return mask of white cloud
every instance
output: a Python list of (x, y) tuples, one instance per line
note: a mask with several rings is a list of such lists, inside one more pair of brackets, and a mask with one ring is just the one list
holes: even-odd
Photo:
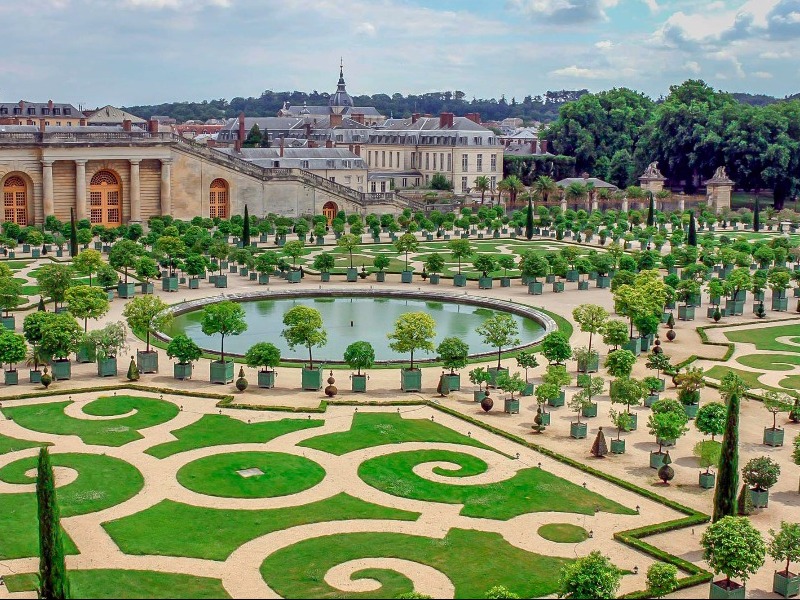
[(532, 18), (543, 19), (556, 24), (565, 25), (571, 25), (591, 23), (598, 20), (608, 21), (607, 10), (618, 5), (620, 0), (507, 0), (506, 6), (513, 10), (527, 15)]
[(570, 65), (572, 66), (565, 67), (551, 71), (550, 74), (557, 77), (573, 78), (578, 79), (603, 79), (608, 78), (610, 74), (606, 71), (598, 69), (578, 67), (577, 65)]
[(595, 48), (599, 49), (600, 50), (609, 50), (613, 48), (614, 47), (614, 43), (612, 41), (608, 40), (603, 40), (594, 44)]
[(356, 35), (365, 35), (369, 37), (374, 37), (377, 33), (377, 28), (371, 23), (367, 22), (363, 22), (356, 27), (354, 31)]
[(689, 61), (684, 64), (684, 68), (691, 73), (696, 75), (700, 73), (702, 69), (699, 63), (695, 61)]
[(753, 76), (760, 79), (771, 79), (774, 77), (771, 73), (763, 71), (759, 71), (752, 73)]
[(759, 58), (767, 60), (774, 60), (792, 58), (792, 53), (788, 51), (777, 52), (775, 51), (762, 52), (764, 53), (759, 54)]
[(201, 8), (204, 6), (212, 6), (226, 8), (230, 7), (232, 0), (122, 0), (121, 4), (123, 8), (134, 8), (154, 9), (158, 10), (163, 9), (173, 9), (175, 10), (193, 8)]

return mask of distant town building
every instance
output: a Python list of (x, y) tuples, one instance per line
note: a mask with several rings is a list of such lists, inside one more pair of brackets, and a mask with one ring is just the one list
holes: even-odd
[(45, 103), (30, 102), (21, 100), (16, 103), (0, 103), (0, 124), (13, 125), (58, 126), (79, 126), (85, 124), (84, 115), (70, 103), (56, 103), (51, 100)]
[(127, 120), (134, 127), (145, 129), (149, 126), (146, 120), (136, 116), (121, 109), (109, 105), (92, 111), (84, 111), (86, 125), (93, 126), (122, 126)]

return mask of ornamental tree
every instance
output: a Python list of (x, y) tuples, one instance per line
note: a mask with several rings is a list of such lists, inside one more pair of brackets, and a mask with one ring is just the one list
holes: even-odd
[(379, 270), (379, 272), (383, 272), (391, 263), (390, 259), (382, 254), (375, 257), (373, 261), (373, 266)]
[(146, 352), (150, 352), (150, 338), (151, 332), (163, 331), (171, 325), (174, 316), (165, 302), (156, 296), (148, 295), (135, 297), (125, 305), (122, 315), (126, 318), (129, 327), (135, 332), (146, 335)]
[[(224, 340), (227, 335), (238, 335), (247, 330), (247, 324), (244, 311), (239, 303), (225, 300), (217, 303), (208, 305), (202, 310), (201, 327), (202, 332), (206, 335), (221, 334), (220, 358), (219, 362), (225, 363), (224, 346)], [(142, 299), (149, 297), (145, 296)]]
[(435, 337), (435, 320), (429, 314), (422, 312), (402, 313), (396, 321), (394, 331), (386, 335), (391, 341), (390, 348), (397, 352), (410, 352), (410, 370), (414, 369), (413, 359), (415, 350), (422, 350), (428, 353), (434, 351), (434, 347), (432, 341)]
[(135, 268), (137, 260), (143, 253), (144, 249), (137, 243), (126, 239), (115, 242), (109, 253), (109, 264), (116, 269), (122, 269), (124, 272), (124, 283), (128, 283), (128, 270)]
[(585, 333), (589, 333), (589, 339), (588, 350), (591, 355), (592, 340), (593, 335), (602, 332), (608, 320), (609, 316), (608, 312), (601, 306), (590, 304), (582, 304), (574, 309), (572, 313), (573, 318), (580, 327), (581, 331)]
[(488, 277), (490, 273), (496, 269), (496, 259), (492, 256), (488, 254), (479, 254), (473, 262), (473, 265), (477, 271), (481, 272), (483, 277)]
[(504, 277), (508, 277), (508, 270), (515, 268), (516, 262), (513, 255), (509, 254), (501, 254), (497, 259), (497, 263), (498, 267), (504, 269)]
[(63, 304), (65, 298), (66, 290), (73, 285), (73, 279), (74, 271), (71, 266), (64, 264), (54, 263), (42, 266), (39, 270), (36, 277), (41, 296), (52, 299), (57, 309), (59, 303)]
[(331, 273), (329, 272), (335, 268), (335, 259), (333, 255), (327, 252), (322, 252), (316, 256), (312, 264), (313, 268), (317, 269), (321, 273)]
[(754, 490), (761, 491), (767, 490), (776, 484), (781, 471), (780, 465), (769, 457), (764, 456), (751, 459), (742, 469), (743, 481)]
[(262, 274), (270, 274), (274, 272), (279, 260), (279, 256), (275, 251), (267, 250), (255, 258), (254, 265), (256, 271)]
[(371, 368), (375, 362), (375, 352), (373, 347), (368, 341), (357, 341), (350, 344), (345, 350), (343, 357), (350, 367), (357, 370), (357, 375), (361, 376), (361, 370)]
[(36, 491), (38, 522), (38, 536), (40, 553), (37, 594), (39, 598), (64, 599), (72, 597), (65, 561), (65, 557), (54, 473), (52, 468), (48, 449), (44, 446), (39, 452), (37, 467)]
[(469, 348), (468, 344), (458, 337), (445, 337), (438, 346), (436, 350), (442, 363), (445, 368), (449, 368), (451, 375), (455, 374), (455, 370), (464, 368), (467, 364), (468, 360)]
[(436, 274), (441, 273), (445, 266), (445, 261), (441, 254), (437, 253), (432, 253), (425, 259), (424, 266), (428, 273), (432, 274)]
[(349, 268), (353, 269), (353, 251), (360, 245), (361, 241), (360, 237), (352, 233), (344, 234), (337, 240), (337, 247), (349, 254)]
[(717, 435), (722, 435), (725, 430), (727, 412), (727, 408), (724, 404), (717, 402), (711, 402), (699, 408), (695, 420), (695, 427), (702, 433), (706, 435), (711, 435), (712, 442)]
[(520, 343), (518, 336), (519, 331), (518, 326), (511, 315), (504, 313), (499, 313), (487, 319), (475, 330), (487, 345), (497, 348), (498, 354), (497, 369), (501, 369), (501, 360), (502, 348), (516, 345)]
[(616, 350), (623, 344), (625, 344), (629, 339), (628, 327), (624, 322), (617, 320), (611, 320), (606, 322), (602, 330), (603, 336), (603, 341), (606, 345), (611, 346)]
[(37, 311), (27, 315), (24, 319), (23, 324), (23, 335), (32, 348), (32, 355), (34, 363), (34, 367), (37, 371), (40, 361), (40, 353), (38, 349), (40, 345), (44, 331), (49, 325), (51, 320), (56, 314), (43, 311)]
[(22, 290), (22, 283), (10, 276), (4, 276), (0, 278), (0, 308), (5, 312), (5, 316), (9, 317), (9, 311), (23, 303)]
[(713, 572), (725, 575), (724, 588), (731, 589), (731, 578), (739, 579), (744, 582), (757, 572), (764, 562), (766, 553), (766, 547), (761, 534), (746, 517), (726, 516), (708, 526), (701, 539), (701, 545), (704, 550), (703, 557)]
[(177, 259), (185, 255), (186, 247), (184, 243), (179, 237), (171, 236), (164, 236), (159, 238), (155, 245), (155, 251), (160, 255), (165, 256), (170, 269), (170, 276), (174, 276)]
[(108, 313), (110, 306), (107, 294), (101, 289), (87, 285), (80, 285), (71, 287), (66, 290), (65, 298), (68, 310), (75, 318), (84, 320), (84, 332), (87, 332), (88, 322), (88, 318), (97, 319)]
[(786, 394), (780, 394), (774, 391), (767, 391), (764, 395), (764, 406), (773, 416), (773, 424), (772, 429), (777, 430), (777, 415), (782, 412), (791, 412), (795, 403), (794, 399)]
[(526, 383), (528, 380), (528, 370), (537, 367), (539, 363), (536, 357), (535, 353), (526, 351), (520, 351), (516, 358), (517, 366), (525, 370), (525, 377)]
[(394, 243), (394, 247), (399, 254), (404, 254), (405, 260), (404, 272), (408, 272), (408, 256), (410, 252), (416, 252), (418, 248), (419, 243), (415, 235), (407, 233), (399, 237)]
[(602, 378), (589, 376), (588, 384), (573, 396), (569, 402), (569, 407), (577, 413), (577, 422), (581, 424), (581, 413), (583, 409), (591, 405), (593, 397), (602, 394), (605, 386), (605, 382)]
[(660, 562), (655, 562), (648, 568), (646, 576), (646, 584), (648, 597), (658, 599), (662, 598), (676, 590), (678, 586), (677, 576), (678, 572), (676, 565)]
[(781, 573), (786, 577), (791, 577), (790, 568), (790, 563), (800, 561), (800, 523), (789, 523), (782, 520), (779, 531), (769, 529), (770, 540), (768, 544), (767, 551), (770, 557), (777, 562), (786, 561), (785, 570)]
[(612, 403), (618, 403), (626, 406), (626, 412), (629, 413), (632, 406), (639, 406), (646, 396), (648, 391), (646, 386), (643, 381), (625, 376), (618, 378), (612, 382), (610, 396)]
[(136, 263), (135, 270), (137, 277), (147, 283), (148, 283), (154, 278), (158, 276), (159, 270), (158, 265), (154, 259), (148, 256), (141, 256)]
[(76, 350), (83, 338), (83, 331), (72, 315), (65, 313), (52, 314), (43, 330), (40, 348), (42, 355), (59, 359), (64, 359)]
[(663, 446), (663, 442), (667, 440), (676, 440), (688, 431), (687, 425), (688, 421), (688, 417), (681, 403), (672, 399), (663, 399), (654, 403), (652, 407), (652, 412), (648, 419), (648, 426), (650, 434), (656, 437), (659, 447), (659, 454), (662, 453)]
[(100, 329), (94, 330), (88, 334), (88, 338), (92, 344), (96, 349), (98, 358), (103, 359), (114, 358), (127, 347), (126, 336), (127, 338), (127, 329), (122, 321), (110, 323)]
[(287, 341), (290, 348), (294, 350), (298, 346), (307, 347), (309, 355), (309, 369), (314, 369), (312, 351), (313, 347), (321, 347), (327, 344), (327, 334), (323, 327), (321, 312), (313, 308), (299, 305), (292, 308), (284, 314), (283, 323), (285, 327), (281, 334)]
[(737, 510), (736, 503), (736, 496), (738, 485), (738, 450), (739, 434), (738, 429), (741, 393), (744, 388), (744, 383), (732, 373), (723, 376), (722, 385), (723, 397), (727, 403), (726, 423), (722, 443), (721, 459), (719, 468), (717, 485), (715, 489), (714, 502), (713, 520), (717, 521), (728, 516), (734, 516)]
[(630, 377), (634, 365), (636, 361), (636, 356), (628, 350), (615, 350), (607, 355), (604, 365), (610, 375), (617, 378)]
[(502, 373), (497, 378), (496, 385), (498, 389), (511, 394), (511, 398), (513, 401), (515, 393), (520, 393), (526, 388), (527, 384), (521, 377), (519, 373), (514, 373), (512, 376), (507, 373)]
[(539, 254), (531, 250), (526, 250), (521, 256), (518, 265), (522, 276), (535, 282), (538, 277), (543, 277), (548, 274), (550, 266), (546, 259)]
[(167, 346), (167, 354), (169, 358), (177, 358), (181, 365), (188, 364), (197, 360), (202, 356), (202, 349), (190, 338), (184, 334), (180, 334), (172, 339)]
[(5, 363), (9, 365), (8, 371), (14, 371), (14, 364), (24, 360), (27, 353), (27, 349), (24, 337), (11, 331), (3, 329), (0, 333), (0, 363)]
[(250, 347), (247, 351), (244, 358), (246, 363), (252, 368), (263, 367), (262, 372), (268, 372), (272, 368), (279, 366), (281, 358), (280, 350), (273, 344), (268, 342), (259, 342)]
[(451, 256), (458, 262), (458, 274), (461, 274), (461, 262), (473, 255), (474, 250), (468, 239), (456, 239), (449, 242), (448, 246)]
[(554, 331), (547, 335), (542, 341), (542, 353), (550, 364), (563, 365), (572, 355), (572, 350), (567, 337), (562, 331)]
[(578, 559), (562, 568), (559, 585), (559, 596), (565, 598), (580, 599), (584, 598), (609, 599), (615, 598), (621, 581), (622, 573), (609, 559), (598, 551), (593, 551), (588, 555)]
[(292, 264), (293, 268), (296, 268), (296, 262), (299, 257), (303, 255), (304, 251), (304, 243), (299, 240), (293, 240), (285, 244), (282, 249), (284, 254), (292, 259)]

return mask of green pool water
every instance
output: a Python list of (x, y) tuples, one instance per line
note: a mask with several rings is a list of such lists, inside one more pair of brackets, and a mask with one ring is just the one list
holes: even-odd
[[(283, 314), (296, 305), (310, 306), (320, 311), (328, 337), (328, 345), (314, 350), (314, 358), (323, 361), (341, 361), (344, 350), (352, 341), (363, 340), (372, 343), (378, 361), (407, 360), (409, 356), (396, 353), (390, 349), (387, 337), (399, 315), (410, 312), (426, 312), (434, 318), (437, 324), (435, 346), (446, 337), (456, 336), (470, 344), (470, 354), (479, 354), (497, 350), (483, 343), (474, 329), (499, 311), (471, 305), (413, 299), (356, 297), (308, 298), (262, 300), (242, 302), (249, 329), (241, 335), (225, 337), (225, 352), (242, 355), (255, 343), (268, 341), (280, 348), (282, 357), (289, 359), (302, 359), (307, 357), (307, 351), (302, 348), (291, 351), (281, 335)], [(214, 353), (219, 352), (220, 336), (206, 336), (201, 330), (202, 309), (177, 315), (170, 329), (163, 333), (172, 337), (184, 332), (203, 348)], [(533, 319), (511, 314), (518, 325), (521, 345), (533, 343), (543, 337), (544, 328)], [(435, 358), (435, 354), (415, 353), (415, 359)]]

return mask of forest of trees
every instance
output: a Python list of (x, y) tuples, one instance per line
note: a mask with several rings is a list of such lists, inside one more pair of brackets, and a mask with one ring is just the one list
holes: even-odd
[(790, 99), (764, 104), (760, 102), (744, 103), (731, 94), (716, 91), (701, 80), (690, 80), (671, 87), (669, 95), (661, 101), (654, 102), (644, 95), (624, 88), (586, 95), (561, 107), (558, 119), (551, 123), (542, 135), (548, 139), (554, 152), (575, 158), (576, 173), (587, 172), (622, 187), (635, 183), (648, 164), (655, 161), (673, 186), (681, 186), (690, 193), (721, 166), (726, 166), (729, 177), (741, 188), (749, 191), (774, 190), (776, 208), (782, 208), (784, 200), (800, 192), (800, 99)]
[[(548, 91), (544, 95), (526, 96), (521, 102), (513, 98), (509, 101), (503, 96), (499, 99), (468, 99), (463, 91), (447, 91), (405, 96), (399, 93), (352, 96), (356, 106), (373, 106), (386, 116), (408, 117), (415, 112), (437, 115), (442, 112), (452, 112), (459, 115), (474, 112), (480, 113), (483, 120), (501, 120), (508, 117), (518, 117), (528, 121), (550, 122), (558, 116), (559, 107), (568, 102), (576, 100), (589, 91), (585, 90), (574, 90)], [(123, 109), (147, 120), (153, 115), (167, 115), (181, 122), (192, 119), (231, 118), (243, 112), (248, 116), (274, 116), (287, 100), (292, 106), (313, 105), (328, 105), (330, 93), (292, 91), (276, 92), (267, 89), (259, 98), (234, 98), (228, 102), (224, 99), (198, 102), (177, 102), (146, 106), (133, 106)]]

